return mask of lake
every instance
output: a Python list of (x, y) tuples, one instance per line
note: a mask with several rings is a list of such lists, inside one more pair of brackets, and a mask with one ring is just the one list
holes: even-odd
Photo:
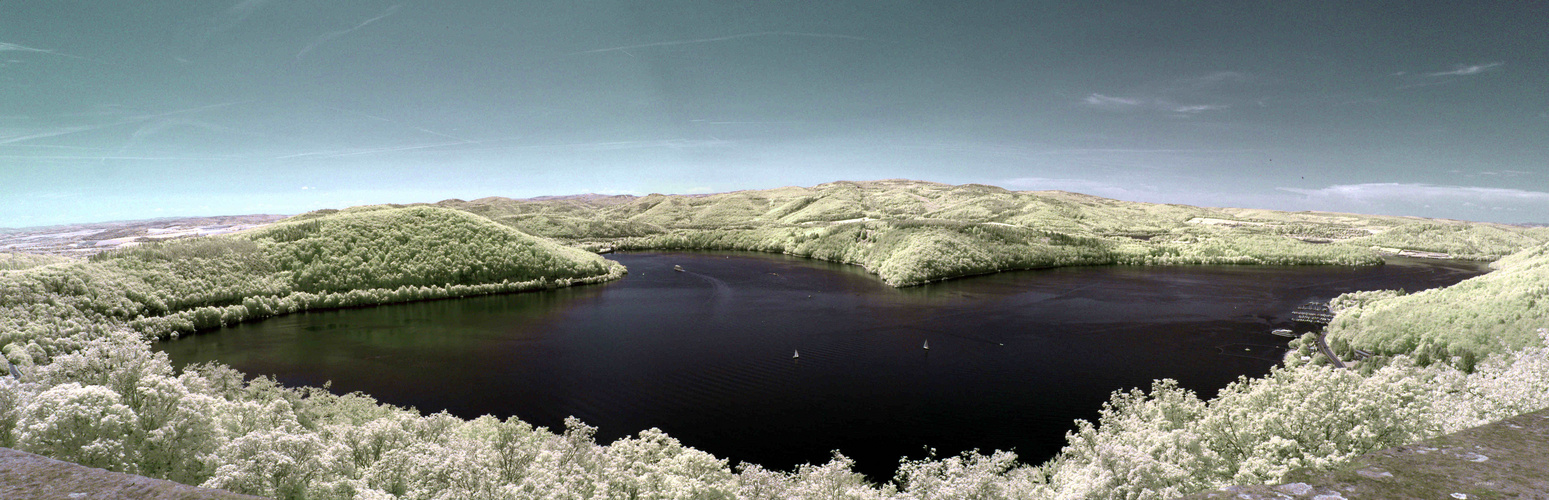
[(824, 463), (835, 449), (858, 461), (856, 469), (878, 480), (889, 479), (901, 456), (919, 458), (931, 447), (942, 457), (970, 449), (1015, 449), (1025, 462), (1040, 463), (1056, 454), (1076, 419), (1094, 419), (1111, 392), (1170, 377), (1208, 397), (1241, 375), (1261, 376), (1281, 358), (1286, 340), (1268, 331), (1292, 326), (1290, 312), (1303, 303), (1357, 290), (1404, 288), (1410, 292), (1454, 283), (1489, 270), (1483, 263), (1395, 258), (1377, 267), (1315, 266), (1085, 267), (999, 273), (900, 289), (890, 288), (859, 268), (779, 255), (748, 253), (630, 253), (607, 255), (629, 267), (630, 275), (613, 283), (549, 291), (304, 313), (280, 317), (155, 344), (177, 365), (216, 360), (252, 375), (269, 375), (288, 385), (330, 385), (335, 392), (365, 391), (383, 402), (464, 417), (513, 416), (558, 430), (571, 414), (598, 428), (599, 443), (657, 426), (686, 444), (722, 457), (787, 470), (799, 463)]

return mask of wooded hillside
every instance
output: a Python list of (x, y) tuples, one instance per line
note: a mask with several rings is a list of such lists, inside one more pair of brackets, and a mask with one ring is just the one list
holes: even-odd
[(362, 207), (324, 216), (284, 222), (244, 233), (155, 243), (96, 255), (89, 259), (0, 273), (0, 345), (14, 356), (47, 358), (52, 352), (69, 349), (114, 328), (129, 327), (149, 336), (163, 337), (296, 311), (538, 289), (616, 279), (625, 272), (622, 266), (596, 255), (524, 233), (471, 214), (437, 207), (390, 208)]
[(580, 196), (527, 199), (487, 198), (472, 201), (446, 200), (437, 205), (475, 213), (526, 232), (582, 245), (631, 249), (699, 249), (767, 251), (861, 265), (892, 286), (905, 286), (960, 276), (1015, 269), (1098, 264), (1174, 265), (1178, 264), (1369, 265), (1380, 263), (1380, 252), (1414, 251), (1443, 252), (1454, 258), (1491, 260), (1549, 240), (1549, 231), (1494, 224), (1384, 216), (1214, 208), (1129, 202), (1060, 191), (1017, 192), (987, 185), (950, 185), (917, 181), (885, 180), (702, 195)]

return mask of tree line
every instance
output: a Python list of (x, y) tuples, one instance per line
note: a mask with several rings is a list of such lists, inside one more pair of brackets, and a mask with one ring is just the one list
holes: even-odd
[[(1402, 349), (1357, 371), (1330, 368), (1304, 340), (1266, 377), (1241, 379), (1207, 401), (1165, 379), (1149, 388), (1115, 392), (1095, 422), (1078, 422), (1059, 455), (1044, 464), (1022, 464), (1012, 452), (996, 451), (904, 461), (894, 479), (869, 483), (845, 456), (784, 471), (728, 462), (651, 429), (612, 443), (596, 443), (595, 429), (571, 418), (564, 429), (550, 430), (514, 418), (465, 420), (380, 404), (366, 394), (337, 395), (316, 387), (289, 388), (212, 363), (176, 370), (145, 338), (299, 310), (557, 286), (617, 278), (623, 267), (468, 213), (430, 207), (366, 207), (307, 217), (239, 235), (147, 245), (77, 262), (0, 272), (0, 352), (22, 370), (0, 380), (0, 445), (107, 469), (279, 498), (899, 498), (1164, 498), (1228, 484), (1279, 481), (1295, 469), (1324, 470), (1357, 455), (1549, 406), (1549, 338), (1537, 302), (1548, 279), (1549, 253), (1542, 246), (1500, 260), (1496, 272), (1435, 293), (1371, 293), (1338, 299), (1335, 339), (1388, 335), (1426, 339), (1442, 330), (1439, 314), (1499, 326), (1499, 338), (1531, 337), (1531, 341), (1481, 350), (1466, 367)], [(1144, 264), (1240, 259), (1247, 253), (1289, 261), (1357, 258), (1335, 247), (1217, 228), (1148, 229), (1146, 242), (980, 222), (869, 221), (811, 226), (789, 225), (710, 231), (673, 230), (639, 245), (778, 251), (859, 264), (899, 283), (1009, 266), (1094, 262)], [(1488, 296), (1504, 297), (1499, 304), (1467, 305)]]

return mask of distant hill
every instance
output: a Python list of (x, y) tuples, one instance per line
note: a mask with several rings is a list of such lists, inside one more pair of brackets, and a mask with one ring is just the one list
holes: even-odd
[(472, 200), (447, 200), (435, 204), (475, 213), (529, 233), (587, 246), (632, 249), (729, 249), (777, 252), (862, 265), (895, 287), (1000, 270), (1072, 265), (1114, 264), (1376, 264), (1382, 253), (1491, 260), (1549, 240), (1549, 231), (1489, 223), (1321, 212), (1292, 212), (1129, 202), (1063, 191), (1012, 191), (984, 184), (953, 185), (909, 180), (880, 180), (733, 192), (709, 195), (585, 195), (514, 199), (495, 197)]
[(0, 251), (82, 257), (124, 246), (132, 246), (140, 243), (190, 237), (223, 234), (265, 225), (289, 217), (284, 215), (257, 214), (251, 215), (158, 218), (154, 219), (73, 224), (18, 228), (0, 228)]

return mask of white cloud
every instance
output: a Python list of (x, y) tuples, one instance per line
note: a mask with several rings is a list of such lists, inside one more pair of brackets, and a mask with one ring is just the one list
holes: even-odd
[(1370, 203), (1404, 202), (1409, 203), (1446, 203), (1471, 204), (1477, 206), (1494, 206), (1529, 203), (1534, 204), (1549, 203), (1549, 192), (1532, 191), (1515, 189), (1406, 183), (1365, 183), (1361, 184), (1335, 185), (1320, 189), (1278, 188), (1279, 190), (1301, 194), (1313, 199)]
[(1477, 175), (1488, 176), (1498, 176), (1511, 177), (1524, 176), (1539, 175), (1539, 174), (1532, 172), (1518, 170), (1505, 169), (1497, 171), (1481, 171), (1477, 173)]
[(1142, 100), (1109, 96), (1093, 93), (1084, 99), (1084, 102), (1090, 105), (1100, 107), (1113, 109), (1133, 107), (1142, 104)]
[(35, 52), (46, 53), (52, 53), (55, 51), (29, 47), (11, 43), (0, 42), (0, 52), (7, 51)]
[(1276, 188), (1282, 195), (1259, 195), (1248, 202), (1237, 202), (1242, 205), (1288, 210), (1311, 210), (1373, 214), (1399, 215), (1510, 223), (1517, 222), (1549, 222), (1549, 192), (1520, 189), (1414, 183), (1365, 183), (1336, 185), (1319, 188)]
[(1176, 81), (1172, 86), (1174, 90), (1197, 91), (1206, 91), (1216, 89), (1230, 84), (1250, 82), (1254, 80), (1253, 76), (1245, 73), (1234, 71), (1216, 71), (1199, 77), (1185, 78)]
[(1142, 110), (1189, 115), (1205, 112), (1228, 109), (1230, 105), (1217, 103), (1231, 87), (1257, 81), (1257, 76), (1237, 71), (1221, 70), (1196, 76), (1153, 82), (1131, 89), (1126, 97), (1093, 93), (1081, 99), (1085, 105), (1107, 110)]
[(1180, 104), (1164, 99), (1150, 99), (1118, 97), (1094, 93), (1083, 99), (1085, 104), (1096, 108), (1113, 111), (1142, 109), (1164, 111), (1190, 115), (1208, 111), (1215, 111), (1227, 109), (1230, 105), (1220, 104)]
[(1463, 76), (1479, 74), (1488, 71), (1492, 70), (1503, 65), (1503, 62), (1493, 62), (1484, 64), (1468, 65), (1460, 65), (1449, 71), (1431, 73), (1427, 74), (1434, 77), (1445, 76)]
[(1228, 105), (1219, 105), (1211, 104), (1209, 105), (1190, 105), (1172, 106), (1171, 111), (1179, 113), (1193, 114), (1207, 111), (1222, 110), (1231, 107)]
[(839, 34), (784, 31), (763, 31), (708, 38), (677, 40), (613, 47), (575, 52), (571, 55), (613, 52), (625, 52), (637, 49), (668, 46), (696, 44), (762, 37), (798, 37), (844, 39), (862, 41), (872, 41), (872, 39), (863, 37)]

